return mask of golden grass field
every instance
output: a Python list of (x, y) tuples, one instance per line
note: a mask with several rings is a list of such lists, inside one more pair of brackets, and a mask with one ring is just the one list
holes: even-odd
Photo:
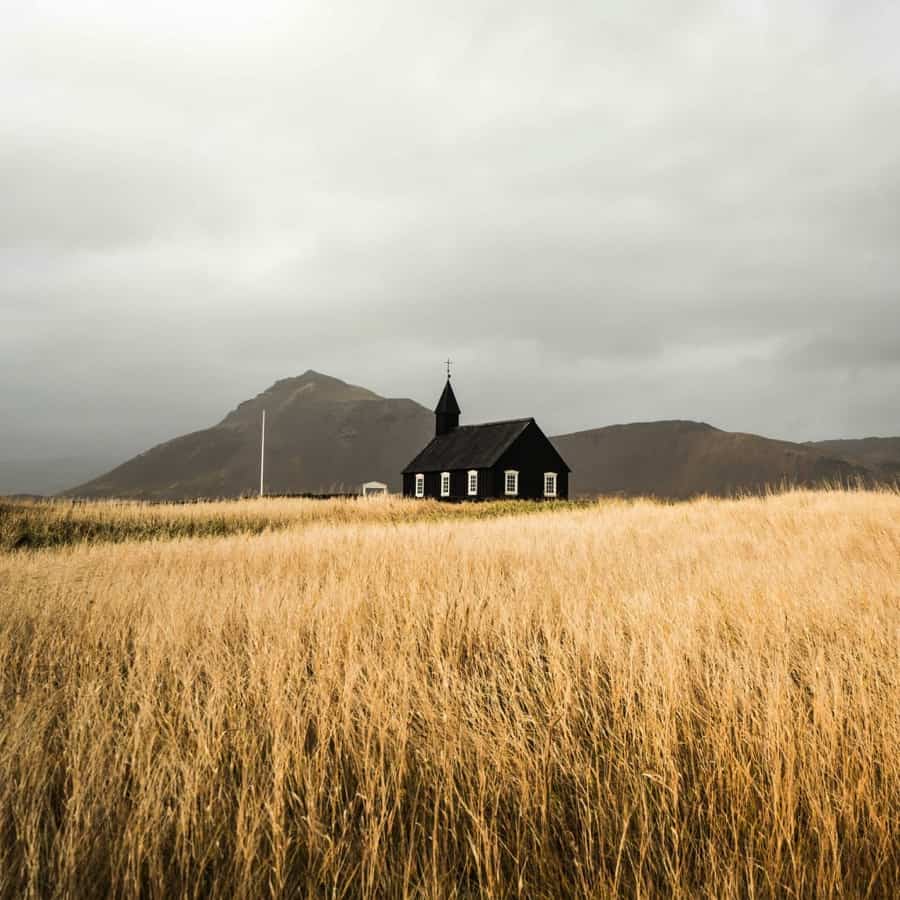
[(18, 535), (36, 515), (50, 548), (0, 551), (0, 897), (607, 897), (891, 897), (900, 890), (900, 493), (801, 491), (768, 497), (663, 505), (648, 501), (606, 502), (527, 515), (494, 514), (485, 506), (440, 513), (411, 501), (259, 501), (211, 507), (81, 506), (85, 517), (251, 517), (253, 528), (222, 526), (222, 537), (179, 537), (177, 530), (100, 531), (68, 530), (63, 541), (48, 538), (69, 506), (16, 514)]
[[(0, 550), (37, 549), (87, 542), (119, 542), (129, 540), (154, 540), (193, 537), (221, 537), (234, 534), (254, 534), (317, 523), (332, 524), (406, 524), (419, 521), (486, 518), (546, 511), (545, 503), (531, 501), (501, 501), (477, 504), (450, 504), (422, 499), (413, 504), (395, 496), (353, 500), (251, 499), (189, 503), (151, 504), (125, 500), (103, 502), (0, 500)], [(577, 508), (587, 505), (587, 501), (556, 501), (556, 508)]]

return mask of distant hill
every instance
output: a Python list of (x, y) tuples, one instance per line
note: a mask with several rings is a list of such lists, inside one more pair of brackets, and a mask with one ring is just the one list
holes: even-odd
[[(100, 477), (65, 492), (69, 496), (168, 499), (238, 496), (258, 492), (260, 421), (263, 408), (267, 414), (266, 453), (266, 491), (272, 493), (355, 491), (366, 480), (385, 481), (395, 492), (401, 488), (400, 472), (434, 434), (433, 413), (410, 399), (386, 399), (366, 389), (310, 370), (298, 377), (283, 379), (255, 398), (241, 404), (214, 427), (179, 437), (150, 449)], [(690, 420), (615, 425), (551, 438), (573, 470), (573, 496), (609, 494), (646, 495), (677, 499), (701, 494), (720, 495), (759, 491), (771, 486), (900, 479), (900, 437), (800, 444), (729, 432)]]
[(700, 494), (729, 495), (741, 492), (755, 492), (785, 483), (805, 485), (862, 480), (873, 482), (873, 473), (863, 464), (848, 461), (816, 447), (769, 439), (751, 434), (725, 432), (707, 424), (689, 421), (663, 421), (612, 426), (554, 437), (553, 442), (573, 470), (574, 495), (620, 494), (629, 495), (652, 495), (664, 498), (685, 498)]
[(882, 479), (900, 481), (900, 437), (869, 437), (860, 439), (829, 440), (817, 442), (811, 442), (806, 445), (823, 452), (861, 464), (871, 469)]
[(401, 470), (434, 433), (433, 413), (409, 399), (387, 399), (362, 388), (310, 370), (299, 376), (278, 381), (262, 394), (239, 405), (216, 426), (179, 437), (148, 450), (98, 478), (65, 492), (69, 495), (83, 497), (137, 497), (151, 499), (183, 499), (197, 497), (232, 497), (259, 491), (260, 415), (266, 409), (266, 490), (270, 493), (290, 493), (356, 490), (364, 480), (386, 481), (393, 490), (401, 489)]

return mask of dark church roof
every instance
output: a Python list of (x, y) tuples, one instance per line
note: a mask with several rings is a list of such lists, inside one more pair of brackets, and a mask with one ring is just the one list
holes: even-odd
[[(435, 437), (404, 469), (404, 473), (486, 468), (495, 464), (501, 456), (535, 419), (528, 418), (473, 425), (460, 426), (446, 434)], [(449, 389), (449, 382), (438, 405), (438, 412)], [(455, 404), (451, 389), (450, 397)]]
[(446, 384), (434, 412), (438, 414), (460, 415), (460, 410), (455, 395), (453, 391), (448, 377)]

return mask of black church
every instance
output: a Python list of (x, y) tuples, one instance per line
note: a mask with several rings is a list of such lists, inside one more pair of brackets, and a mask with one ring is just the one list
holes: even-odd
[(460, 410), (450, 383), (450, 374), (435, 411), (436, 436), (403, 470), (403, 496), (453, 501), (495, 499), (567, 499), (569, 467), (532, 418), (520, 419), (473, 425), (459, 426)]

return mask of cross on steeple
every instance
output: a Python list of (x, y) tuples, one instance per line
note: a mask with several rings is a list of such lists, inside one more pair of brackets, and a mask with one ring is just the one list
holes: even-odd
[(449, 357), (446, 361), (447, 377), (448, 381), (450, 380), (451, 376), (451, 365), (452, 361)]

